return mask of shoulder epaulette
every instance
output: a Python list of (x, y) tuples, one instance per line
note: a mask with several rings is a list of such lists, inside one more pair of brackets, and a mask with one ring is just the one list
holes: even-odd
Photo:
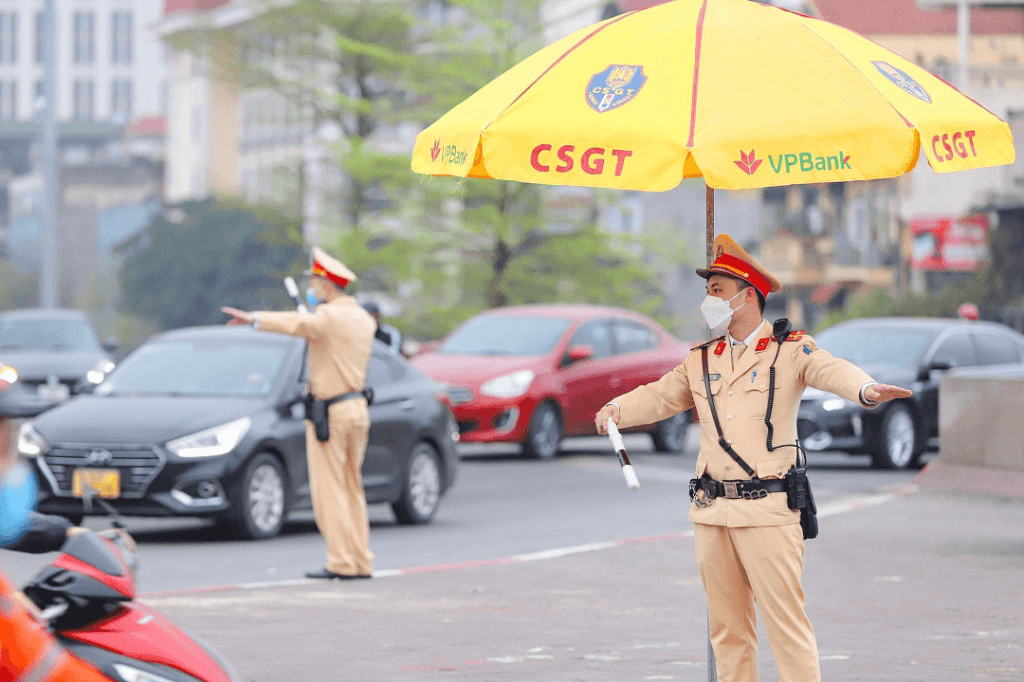
[(695, 345), (691, 347), (691, 351), (698, 350), (705, 347), (708, 347), (717, 342), (722, 341), (726, 338), (724, 334), (708, 341)]
[(787, 342), (792, 342), (801, 341), (806, 334), (805, 330), (800, 330), (798, 331), (794, 331), (789, 334), (785, 340)]

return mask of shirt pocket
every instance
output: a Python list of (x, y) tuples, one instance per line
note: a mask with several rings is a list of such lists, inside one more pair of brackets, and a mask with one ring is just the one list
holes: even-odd
[[(702, 376), (697, 382), (691, 383), (691, 390), (700, 421), (705, 422), (712, 423), (713, 420), (710, 408), (708, 397)], [(711, 380), (710, 384), (712, 397), (716, 399), (716, 408), (720, 407), (717, 401), (722, 389), (723, 382), (720, 378), (715, 380)]]
[(770, 380), (768, 375), (765, 376), (743, 381), (743, 395), (746, 404), (749, 408), (746, 416), (750, 419), (763, 422), (767, 410), (767, 406)]
[(790, 457), (786, 457), (770, 459), (757, 462), (755, 466), (757, 477), (762, 479), (775, 478), (784, 478), (789, 469), (795, 464), (795, 457)]

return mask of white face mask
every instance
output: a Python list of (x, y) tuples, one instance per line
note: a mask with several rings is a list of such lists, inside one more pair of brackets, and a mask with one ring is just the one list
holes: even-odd
[[(709, 328), (717, 331), (726, 329), (730, 322), (735, 311), (730, 307), (729, 303), (742, 293), (742, 291), (729, 300), (725, 300), (708, 294), (702, 303), (700, 307), (701, 312)], [(739, 308), (746, 304), (745, 301)]]

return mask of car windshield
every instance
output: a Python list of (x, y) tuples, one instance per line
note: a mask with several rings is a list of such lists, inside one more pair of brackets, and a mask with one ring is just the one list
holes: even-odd
[(570, 323), (570, 319), (554, 317), (496, 316), (485, 316), (473, 319), (457, 329), (437, 351), (444, 354), (459, 355), (516, 356), (541, 356), (550, 352), (565, 332)]
[(830, 328), (814, 337), (818, 346), (828, 351), (833, 355), (847, 360), (859, 366), (885, 366), (916, 367), (936, 333), (929, 330), (905, 329), (863, 325), (855, 328), (839, 326)]
[(240, 396), (263, 396), (268, 394), (281, 370), (288, 350), (285, 343), (255, 343), (232, 340), (205, 340), (201, 341), (157, 341), (145, 345), (125, 359), (102, 385), (95, 391), (99, 395)]
[(99, 343), (89, 323), (82, 320), (68, 319), (24, 319), (0, 321), (0, 349), (9, 351), (28, 350), (88, 351), (99, 349)]

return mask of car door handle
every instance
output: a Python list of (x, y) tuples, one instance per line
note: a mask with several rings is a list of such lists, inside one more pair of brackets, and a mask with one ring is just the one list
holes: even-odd
[(400, 402), (399, 405), (400, 409), (407, 411), (410, 411), (416, 408), (417, 401), (413, 399), (408, 399)]

